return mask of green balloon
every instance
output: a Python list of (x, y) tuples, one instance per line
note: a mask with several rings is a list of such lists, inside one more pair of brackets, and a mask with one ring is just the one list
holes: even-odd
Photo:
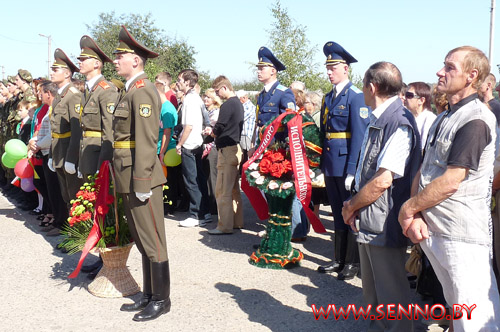
[(168, 150), (164, 157), (164, 162), (166, 166), (173, 167), (178, 166), (181, 162), (181, 156), (177, 154), (176, 149), (171, 149), (169, 150)]
[(14, 158), (6, 152), (3, 153), (1, 160), (3, 165), (8, 168), (14, 168), (18, 161), (18, 159)]
[(25, 143), (18, 139), (11, 139), (6, 143), (5, 148), (5, 152), (11, 156), (13, 158), (19, 158), (16, 160), (19, 160), (23, 158), (27, 155), (27, 147)]

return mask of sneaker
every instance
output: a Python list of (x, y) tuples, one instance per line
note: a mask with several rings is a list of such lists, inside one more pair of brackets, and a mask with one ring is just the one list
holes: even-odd
[(204, 222), (205, 224), (210, 223), (213, 221), (212, 216), (210, 213), (207, 213), (204, 217)]
[(185, 219), (180, 221), (179, 224), (179, 226), (186, 227), (194, 227), (199, 226), (200, 223), (199, 220), (192, 217), (189, 217)]

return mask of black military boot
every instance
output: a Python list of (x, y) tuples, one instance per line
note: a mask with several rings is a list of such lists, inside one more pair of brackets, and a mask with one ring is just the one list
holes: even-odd
[(145, 308), (133, 317), (133, 321), (146, 321), (155, 319), (164, 314), (169, 312), (171, 307), (170, 292), (169, 261), (165, 261), (161, 262), (151, 262), (152, 280), (152, 287), (153, 293), (151, 300)]
[(349, 280), (354, 278), (358, 274), (359, 270), (359, 252), (358, 245), (356, 240), (357, 236), (354, 232), (348, 232), (347, 240), (347, 244), (346, 263), (343, 269), (339, 273), (337, 277), (338, 280)]
[(141, 310), (145, 308), (151, 300), (152, 296), (152, 286), (151, 267), (151, 263), (148, 257), (143, 255), (142, 258), (143, 280), (143, 294), (141, 298), (137, 302), (130, 304), (123, 304), (120, 309), (122, 311), (132, 312)]
[(344, 268), (344, 264), (346, 255), (347, 245), (347, 235), (348, 231), (344, 230), (336, 230), (334, 238), (335, 254), (335, 260), (331, 263), (327, 265), (317, 267), (317, 271), (321, 273), (326, 273), (339, 272)]

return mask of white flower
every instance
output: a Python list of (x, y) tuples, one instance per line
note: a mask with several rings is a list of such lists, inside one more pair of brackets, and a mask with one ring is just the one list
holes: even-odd
[(309, 170), (309, 176), (312, 180), (315, 176), (315, 172), (310, 169)]
[(273, 190), (279, 188), (280, 186), (277, 182), (273, 180), (274, 181), (270, 181), (268, 187), (269, 189)]
[(259, 164), (254, 162), (254, 163), (251, 164), (251, 165), (247, 168), (251, 170), (256, 170), (258, 168)]
[(293, 185), (294, 184), (290, 182), (286, 182), (281, 185), (281, 189), (284, 190), (291, 188)]
[(257, 185), (260, 185), (264, 183), (265, 177), (266, 176), (260, 176), (260, 178), (259, 176), (255, 182)]
[(254, 171), (250, 173), (251, 176), (255, 178), (259, 178), (261, 176), (259, 172), (258, 171)]

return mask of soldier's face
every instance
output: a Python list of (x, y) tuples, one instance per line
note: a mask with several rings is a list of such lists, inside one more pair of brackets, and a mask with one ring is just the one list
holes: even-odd
[(132, 72), (134, 68), (135, 60), (135, 55), (131, 53), (121, 53), (116, 55), (115, 59), (113, 62), (118, 75), (121, 76), (125, 78), (129, 76)]
[(16, 75), (15, 82), (16, 80), (16, 85), (20, 88), (22, 88), (24, 82), (20, 77), (19, 75)]
[(50, 78), (53, 83), (58, 84), (64, 81), (65, 79), (65, 72), (63, 68), (59, 67), (52, 67), (51, 70)]
[(463, 71), (462, 67), (464, 58), (468, 51), (458, 51), (451, 54), (445, 59), (444, 66), (441, 70), (436, 73), (438, 77), (437, 91), (442, 92), (448, 95), (453, 95), (466, 87), (468, 79), (468, 74)]
[(13, 84), (9, 82), (7, 88), (9, 92), (9, 93), (14, 94), (18, 88), (16, 84)]
[(326, 66), (328, 78), (332, 84), (338, 84), (345, 80), (348, 76), (348, 67), (346, 64), (340, 63), (336, 63), (338, 64), (334, 64), (328, 65)]
[(3, 84), (0, 84), (0, 94), (5, 97), (8, 95), (8, 91), (7, 87)]
[(268, 66), (258, 66), (257, 69), (257, 74), (259, 82), (266, 84), (270, 82), (270, 81), (274, 76), (276, 72), (276, 69), (272, 67)]
[(95, 59), (89, 57), (87, 58), (79, 58), (79, 63), (80, 73), (84, 75), (86, 75), (89, 73), (94, 70)]

